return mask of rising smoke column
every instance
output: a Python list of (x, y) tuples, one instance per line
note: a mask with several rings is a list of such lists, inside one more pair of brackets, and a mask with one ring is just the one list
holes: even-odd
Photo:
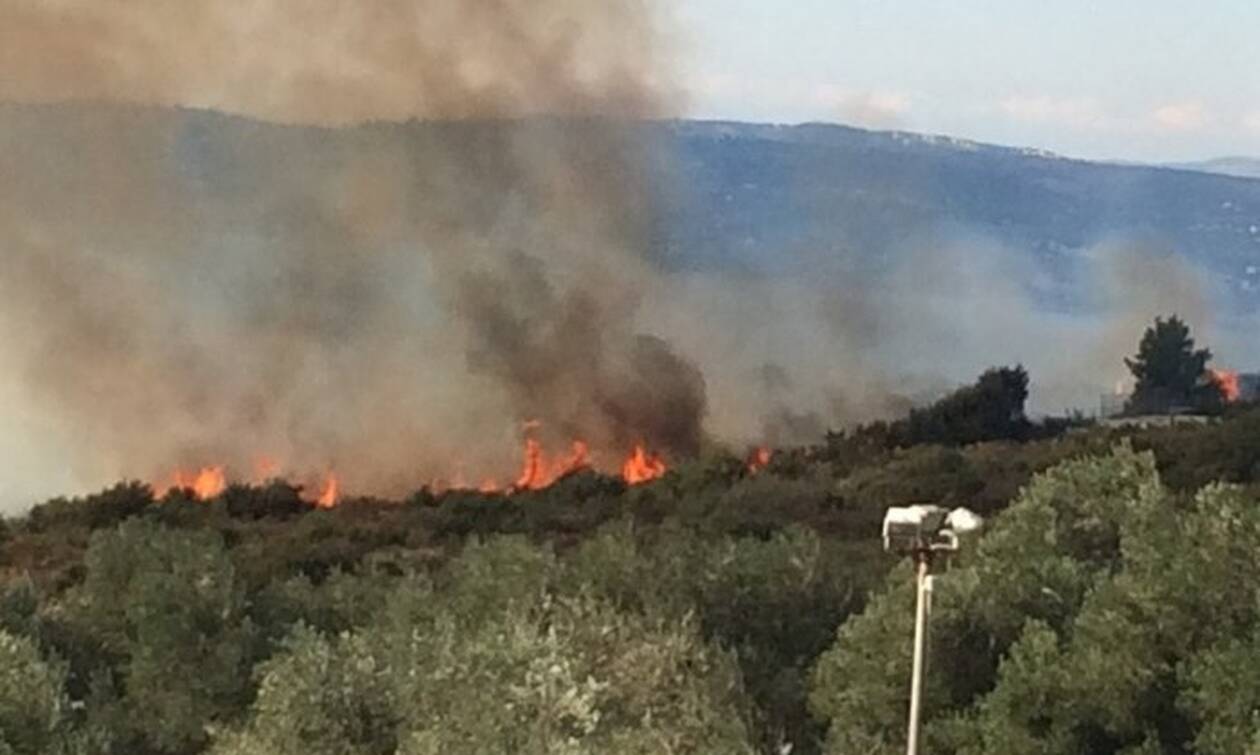
[[(0, 330), (8, 340), (6, 373), (25, 401), (41, 407), (42, 430), (85, 484), (98, 484), (126, 474), (156, 478), (176, 466), (223, 462), (243, 475), (265, 454), (288, 472), (315, 474), (336, 466), (348, 488), (392, 493), (430, 478), (512, 468), (523, 423), (535, 420), (556, 440), (582, 437), (605, 464), (639, 441), (675, 454), (695, 451), (705, 406), (703, 378), (668, 342), (638, 333), (634, 315), (656, 276), (657, 199), (642, 174), (648, 149), (633, 121), (675, 109), (664, 47), (648, 5), (557, 0), (387, 0), (383, 2), (48, 3), (0, 0), (0, 99), (22, 103), (91, 102), (52, 108), (4, 104), (0, 145), (0, 239), (6, 259), (0, 282)], [(240, 119), (201, 113), (151, 110), (148, 105), (202, 106), (312, 126), (284, 133)], [(373, 125), (338, 134), (323, 127), (405, 117), (427, 122)]]

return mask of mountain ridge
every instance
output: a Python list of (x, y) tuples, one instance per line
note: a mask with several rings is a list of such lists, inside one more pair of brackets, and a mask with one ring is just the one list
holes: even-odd
[[(1083, 268), (1082, 256), (1094, 245), (1127, 238), (1178, 256), (1206, 271), (1217, 285), (1244, 306), (1253, 308), (1260, 293), (1260, 178), (1216, 174), (1190, 165), (1120, 165), (1064, 156), (1034, 148), (997, 145), (946, 136), (821, 123), (764, 124), (722, 120), (669, 120), (620, 121), (651, 158), (644, 171), (661, 189), (662, 230), (655, 242), (671, 265), (680, 269), (724, 269), (756, 275), (819, 276), (857, 273), (879, 267), (905, 246), (936, 244), (942, 236), (969, 234), (990, 239), (1021, 254), (1041, 279), (1045, 300), (1073, 306)], [(405, 152), (417, 143), (435, 144), (466, 129), (511, 129), (539, 119), (372, 121), (357, 125), (317, 126), (278, 124), (243, 115), (196, 108), (71, 103), (39, 105), (0, 103), (0, 158), (8, 150), (11, 177), (36, 187), (61, 181), (88, 193), (106, 189), (90, 185), (100, 179), (64, 163), (65, 155), (79, 153), (84, 139), (118, 140), (141, 152), (150, 138), (155, 160), (179, 161), (180, 184), (193, 194), (213, 188), (215, 201), (231, 206), (272, 180), (262, 168), (315, 174), (374, 145), (389, 144)], [(16, 153), (31, 150), (46, 156), (45, 162), (17, 160)], [(582, 124), (593, 119), (546, 119)]]

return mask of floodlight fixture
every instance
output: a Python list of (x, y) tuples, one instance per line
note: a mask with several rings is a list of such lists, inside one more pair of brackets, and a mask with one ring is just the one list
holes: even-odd
[(926, 657), (926, 638), (933, 586), (931, 568), (937, 555), (947, 556), (959, 550), (959, 535), (978, 531), (983, 523), (983, 519), (966, 508), (957, 508), (951, 511), (936, 505), (913, 505), (905, 507), (892, 507), (886, 512), (882, 531), (884, 547), (888, 552), (912, 556), (915, 560), (917, 596), (907, 747), (907, 755), (918, 755), (923, 681)]

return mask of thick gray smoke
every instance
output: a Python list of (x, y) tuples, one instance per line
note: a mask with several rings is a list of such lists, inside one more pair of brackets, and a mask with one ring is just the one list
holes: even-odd
[[(677, 107), (665, 88), (667, 65), (650, 10), (640, 2), (595, 4), (573, 0), (432, 0), (351, 5), (328, 3), (0, 3), (0, 101), (104, 100), (135, 105), (5, 106), (0, 111), (0, 248), (0, 330), (6, 338), (3, 395), (21, 438), (58, 460), (50, 485), (94, 485), (126, 475), (165, 480), (173, 469), (225, 463), (237, 478), (275, 471), (310, 481), (335, 468), (349, 489), (394, 493), (427, 481), (512, 475), (526, 422), (553, 441), (587, 440), (597, 463), (614, 466), (637, 442), (674, 455), (697, 450), (706, 403), (703, 378), (667, 341), (639, 333), (635, 315), (657, 272), (653, 249), (658, 208), (641, 172), (649, 160), (633, 122)], [(381, 124), (342, 136), (312, 126), (285, 134), (239, 119), (146, 108), (150, 104), (205, 105), (280, 119), (324, 123), (412, 117), (443, 119), (418, 128)]]
[[(0, 102), (0, 137), (0, 426), (0, 510), (134, 476), (164, 482), (174, 469), (224, 463), (238, 479), (279, 472), (309, 485), (335, 469), (349, 491), (394, 494), (427, 482), (511, 481), (526, 426), (556, 453), (578, 437), (590, 443), (593, 462), (610, 469), (639, 441), (672, 456), (694, 453), (706, 437), (731, 444), (815, 442), (826, 428), (899, 414), (996, 364), (1023, 362), (1032, 372), (1034, 411), (1088, 408), (1125, 373), (1122, 361), (1153, 316), (1178, 311), (1219, 354), (1251, 356), (1246, 324), (1212, 322), (1212, 287), (1193, 270), (1149, 244), (1104, 241), (1081, 254), (1081, 313), (1054, 314), (1033, 293), (1040, 274), (1027, 252), (954, 231), (906, 243), (872, 266), (870, 249), (806, 249), (819, 267), (808, 279), (661, 272), (662, 208), (669, 157), (639, 118), (676, 114), (683, 107), (671, 90), (669, 46), (645, 2), (592, 3), (587, 0), (426, 0), (174, 3), (0, 0)], [(282, 128), (246, 119), (153, 105), (203, 106), (307, 125)]]
[(120, 4), (85, 0), (0, 0), (0, 102), (108, 101), (213, 108), (291, 122), (334, 124), (374, 119), (504, 117), (532, 114), (642, 115), (657, 111), (669, 94), (671, 61), (648, 0), (380, 0), (354, 4), (339, 0), (225, 0), (209, 3), (132, 0)]

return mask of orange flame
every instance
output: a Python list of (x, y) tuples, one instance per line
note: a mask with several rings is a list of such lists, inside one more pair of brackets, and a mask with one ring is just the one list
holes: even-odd
[(339, 480), (335, 474), (329, 473), (326, 479), (322, 492), (316, 503), (317, 507), (324, 509), (329, 509), (333, 508), (338, 504), (340, 496), (339, 489)]
[(1239, 400), (1241, 393), (1239, 374), (1236, 370), (1209, 370), (1209, 375), (1212, 381), (1219, 387), (1223, 397), (1227, 403), (1233, 403)]
[(525, 442), (524, 461), (522, 471), (513, 488), (520, 490), (538, 490), (548, 487), (560, 479), (587, 466), (587, 460), (589, 449), (584, 441), (573, 441), (571, 456), (549, 462), (540, 442), (532, 438), (527, 438)]
[[(454, 481), (434, 481), (430, 488), (437, 491), (454, 490), (477, 491), (484, 494), (510, 494), (517, 491), (542, 490), (571, 474), (592, 467), (589, 445), (581, 440), (573, 440), (569, 454), (550, 455), (537, 438), (527, 437), (525, 441), (522, 468), (514, 484), (504, 487), (495, 477), (488, 477), (475, 489), (466, 484), (461, 470), (456, 468)], [(182, 470), (174, 472), (171, 485), (160, 489), (163, 496), (173, 489), (190, 489), (197, 499), (205, 501), (221, 495), (228, 487), (227, 469), (224, 465), (205, 466), (195, 473)], [(668, 466), (660, 455), (648, 451), (645, 444), (638, 444), (622, 465), (621, 473), (626, 482), (633, 485), (647, 482), (663, 477)], [(254, 459), (252, 480), (256, 485), (283, 479), (284, 465), (274, 457), (261, 455)], [(342, 498), (340, 478), (332, 471), (325, 475), (318, 497), (311, 503), (318, 508), (329, 509), (338, 505)], [(760, 467), (768, 463), (770, 451), (760, 448), (749, 463)], [(537, 420), (525, 424), (528, 433), (542, 426)]]
[(192, 490), (197, 498), (204, 501), (215, 498), (227, 488), (225, 470), (224, 466), (210, 466), (203, 468), (195, 474), (179, 470), (173, 474), (173, 483), (162, 493), (164, 494), (172, 489), (187, 489)]
[(627, 483), (633, 485), (648, 482), (662, 477), (668, 469), (664, 461), (659, 455), (649, 453), (641, 443), (635, 447), (632, 454), (624, 463), (622, 469), (622, 475)]
[(747, 467), (750, 472), (756, 473), (766, 468), (770, 463), (773, 457), (773, 451), (766, 447), (758, 447), (750, 453), (747, 463)]

